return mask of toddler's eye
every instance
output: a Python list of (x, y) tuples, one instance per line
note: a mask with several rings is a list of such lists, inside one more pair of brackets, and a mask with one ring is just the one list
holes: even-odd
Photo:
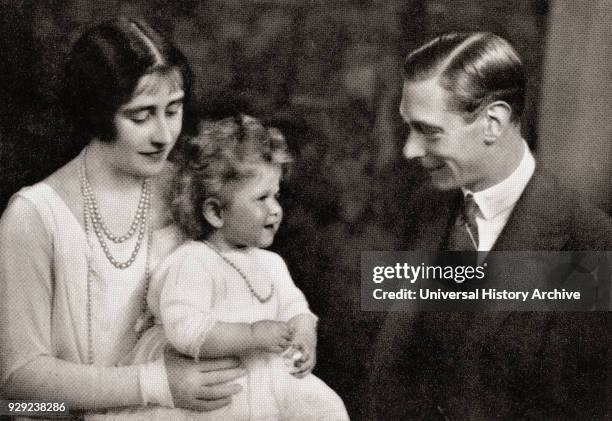
[(281, 194), (282, 193), (278, 192), (274, 194), (274, 198), (278, 200), (281, 196)]

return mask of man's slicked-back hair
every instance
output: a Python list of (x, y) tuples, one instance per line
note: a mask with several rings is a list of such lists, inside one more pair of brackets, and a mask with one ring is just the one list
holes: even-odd
[(65, 78), (61, 99), (78, 135), (87, 143), (93, 136), (109, 142), (114, 138), (113, 118), (120, 106), (130, 100), (141, 78), (146, 75), (155, 74), (166, 76), (175, 73), (180, 78), (177, 82), (185, 94), (184, 103), (188, 104), (191, 90), (192, 74), (186, 58), (174, 44), (141, 20), (122, 18), (103, 22), (85, 32), (76, 42), (70, 52), (65, 70)]
[(477, 33), (448, 33), (437, 37), (410, 53), (404, 62), (405, 82), (437, 79), (438, 83), (448, 94), (448, 108), (463, 115), (466, 121), (472, 120), (477, 112), (489, 103), (500, 100), (508, 103), (512, 110), (512, 122), (518, 122), (523, 112), (525, 101), (525, 93), (527, 78), (524, 66), (516, 51), (506, 40), (492, 33), (481, 32)]

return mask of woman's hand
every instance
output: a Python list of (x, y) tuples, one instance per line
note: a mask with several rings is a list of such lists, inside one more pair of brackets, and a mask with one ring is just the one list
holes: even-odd
[(286, 323), (270, 320), (262, 320), (256, 322), (251, 325), (251, 330), (254, 341), (257, 348), (269, 352), (276, 353), (280, 353), (290, 346), (294, 335), (293, 329)]
[(167, 347), (164, 357), (169, 386), (175, 406), (198, 411), (211, 411), (227, 405), (231, 402), (231, 397), (243, 388), (239, 385), (231, 382), (246, 374), (245, 370), (241, 368), (238, 360), (229, 358), (208, 360), (197, 362), (176, 352), (172, 347)]

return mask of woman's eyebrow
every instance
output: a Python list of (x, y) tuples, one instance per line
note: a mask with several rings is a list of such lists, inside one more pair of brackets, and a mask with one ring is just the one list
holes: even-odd
[(181, 101), (184, 99), (185, 95), (183, 91), (182, 90), (177, 92), (176, 93), (176, 94), (171, 95), (171, 101), (169, 102), (174, 102)]
[(126, 107), (121, 110), (122, 113), (127, 114), (135, 114), (144, 111), (153, 111), (156, 107), (152, 105), (137, 105), (130, 107)]
[[(156, 109), (156, 104), (147, 104), (139, 105), (138, 104), (131, 106), (125, 106), (122, 108), (122, 112), (127, 113), (136, 113), (142, 111), (150, 111)], [(178, 103), (182, 103), (184, 99), (184, 95), (180, 95), (180, 96), (168, 102), (166, 106), (174, 105)]]
[(180, 96), (182, 97), (173, 100), (168, 103), (168, 105), (173, 105), (178, 103), (182, 103), (184, 99), (184, 96)]

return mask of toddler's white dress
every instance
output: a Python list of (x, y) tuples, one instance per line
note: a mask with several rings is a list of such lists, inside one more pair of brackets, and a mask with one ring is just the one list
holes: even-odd
[[(145, 332), (126, 363), (131, 364), (154, 360), (160, 356), (168, 341), (180, 352), (196, 357), (210, 330), (217, 321), (241, 323), (252, 323), (263, 319), (286, 321), (299, 314), (311, 313), (304, 295), (295, 285), (282, 258), (275, 253), (257, 248), (250, 248), (223, 253), (225, 257), (238, 267), (261, 297), (267, 296), (273, 282), (275, 291), (269, 301), (262, 303), (252, 294), (242, 276), (205, 243), (190, 240), (178, 248), (162, 262), (152, 279), (148, 296), (148, 304), (157, 324)], [(201, 413), (179, 409), (157, 407), (135, 410), (129, 419), (164, 420), (345, 420), (349, 419), (341, 398), (321, 380), (312, 374), (300, 379), (290, 375), (285, 359), (274, 353), (258, 352), (242, 359), (248, 375), (238, 380), (244, 390), (233, 396), (231, 405), (215, 411)]]

